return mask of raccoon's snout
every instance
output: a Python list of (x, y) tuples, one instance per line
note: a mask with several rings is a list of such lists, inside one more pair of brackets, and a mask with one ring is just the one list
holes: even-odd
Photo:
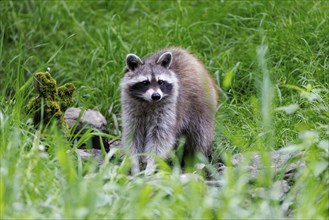
[(156, 93), (153, 93), (151, 97), (153, 101), (157, 101), (161, 99), (161, 95), (159, 93), (155, 92)]

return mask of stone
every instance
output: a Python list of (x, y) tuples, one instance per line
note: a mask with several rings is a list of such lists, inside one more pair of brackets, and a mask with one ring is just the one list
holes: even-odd
[[(65, 119), (67, 124), (70, 129), (74, 129), (74, 134), (84, 134), (88, 129), (92, 129), (100, 131), (107, 134), (109, 133), (106, 127), (107, 123), (107, 122), (104, 116), (99, 112), (94, 110), (88, 109), (83, 112), (83, 114), (81, 108), (75, 108), (71, 107), (66, 110), (64, 116)], [(92, 137), (92, 148), (99, 149), (101, 149), (101, 142), (100, 140), (101, 138), (106, 152), (108, 152), (110, 148), (109, 140), (105, 137), (96, 136)]]
[[(71, 107), (66, 110), (64, 116), (69, 128), (70, 128), (76, 125), (77, 129), (81, 129), (85, 126), (89, 128), (93, 128), (97, 129), (101, 131), (107, 130), (106, 126), (107, 122), (105, 118), (100, 112), (93, 110), (89, 109), (85, 110), (81, 117), (80, 116), (81, 110), (80, 108), (75, 108)], [(78, 122), (77, 126), (76, 124), (77, 120)], [(79, 116), (80, 117), (80, 121), (79, 118)]]
[[(305, 166), (305, 161), (301, 160), (295, 160), (294, 162), (290, 162), (295, 158), (297, 158), (302, 155), (303, 152), (294, 153), (282, 151), (275, 151), (273, 152), (269, 152), (269, 157), (271, 161), (271, 169), (277, 174), (281, 172), (281, 173), (285, 173), (287, 177), (290, 177), (290, 175), (297, 168)], [(256, 177), (264, 168), (262, 161), (261, 153), (257, 152), (252, 152), (250, 153), (239, 153), (232, 156), (232, 164), (235, 168), (236, 167), (240, 165), (244, 163), (241, 163), (247, 159), (245, 158), (250, 158), (250, 160), (248, 166), (250, 173), (253, 177)]]

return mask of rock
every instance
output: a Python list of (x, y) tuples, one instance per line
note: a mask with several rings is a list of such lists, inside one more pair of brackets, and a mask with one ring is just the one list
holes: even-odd
[(101, 150), (95, 149), (87, 150), (89, 149), (76, 149), (76, 153), (80, 156), (82, 160), (86, 161), (90, 159), (91, 158), (95, 159), (100, 164), (104, 163), (103, 162), (103, 158)]
[(186, 184), (190, 182), (191, 181), (204, 181), (203, 177), (197, 174), (193, 173), (183, 173), (185, 174), (181, 174), (180, 177), (180, 181), (182, 184)]
[[(282, 182), (276, 182), (275, 185), (276, 189), (282, 189), (277, 191), (282, 193), (286, 193), (294, 181), (294, 176), (299, 168), (305, 167), (305, 160), (302, 158), (303, 152), (293, 152), (295, 153), (279, 151), (275, 151), (273, 152), (267, 152), (270, 160), (271, 170), (274, 177), (279, 176)], [(231, 161), (232, 167), (228, 167), (222, 163), (218, 163), (213, 165), (215, 172), (211, 172), (211, 175), (207, 179), (206, 183), (210, 186), (214, 186), (221, 187), (223, 184), (223, 180), (225, 173), (227, 169), (237, 170), (241, 168), (245, 170), (249, 176), (249, 177), (252, 182), (258, 176), (263, 174), (265, 168), (263, 164), (262, 159), (261, 153), (257, 152), (250, 153), (239, 153), (232, 156)]]
[[(65, 112), (64, 117), (66, 121), (68, 126), (70, 129), (75, 128), (74, 130), (74, 134), (79, 134), (77, 133), (84, 134), (88, 129), (92, 129), (100, 131), (107, 134), (108, 132), (107, 127), (106, 129), (107, 122), (104, 116), (99, 112), (94, 110), (88, 109), (86, 110), (82, 113), (80, 108), (68, 108)], [(101, 144), (100, 139), (102, 139), (103, 144), (106, 151), (108, 152), (110, 147), (109, 141), (107, 138), (98, 136), (94, 136), (93, 138), (92, 136), (92, 147), (97, 149), (101, 149)]]
[[(106, 120), (104, 116), (99, 112), (94, 110), (88, 109), (82, 114), (80, 119), (77, 125), (77, 129), (80, 129), (86, 126), (89, 128), (95, 128), (101, 131), (106, 130), (107, 121)], [(78, 120), (81, 112), (81, 108), (68, 108), (65, 112), (65, 116), (64, 114), (65, 120), (66, 120), (69, 127), (70, 128), (74, 126)]]
[(224, 181), (222, 180), (208, 180), (204, 182), (209, 186), (214, 187), (223, 187), (224, 185)]
[[(292, 160), (301, 156), (303, 152), (294, 153), (279, 151), (270, 152), (271, 168), (275, 174), (284, 173), (286, 178), (286, 179), (290, 177), (294, 170), (300, 167), (305, 166), (305, 161), (301, 160), (295, 160), (293, 163)], [(242, 153), (236, 154), (232, 156), (232, 165), (235, 167), (239, 166), (244, 163), (246, 159), (250, 159), (248, 166), (251, 176), (256, 177), (263, 169), (264, 171), (264, 166), (262, 160), (261, 153), (257, 152), (253, 152), (251, 153)]]
[(256, 197), (258, 197), (264, 199), (270, 199), (276, 201), (278, 201), (282, 199), (285, 194), (289, 191), (290, 187), (287, 181), (285, 180), (282, 180), (274, 182), (270, 188), (261, 187), (255, 188), (255, 190), (251, 192), (251, 196)]
[(123, 147), (121, 143), (121, 140), (111, 140), (107, 143), (109, 143), (111, 149), (117, 148), (121, 151), (123, 152), (124, 151)]

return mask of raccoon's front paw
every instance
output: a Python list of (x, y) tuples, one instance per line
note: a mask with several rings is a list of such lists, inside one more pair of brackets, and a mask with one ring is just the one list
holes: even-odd
[(137, 174), (140, 172), (139, 159), (137, 156), (135, 157), (133, 157), (132, 160), (132, 164), (131, 171), (132, 175), (136, 175)]
[(145, 171), (145, 175), (148, 176), (149, 176), (155, 173), (156, 171), (156, 166), (154, 160), (152, 159), (153, 160), (149, 160), (148, 159), (147, 164)]

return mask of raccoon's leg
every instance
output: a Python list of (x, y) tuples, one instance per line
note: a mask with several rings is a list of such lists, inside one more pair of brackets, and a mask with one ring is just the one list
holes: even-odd
[(151, 174), (155, 171), (156, 167), (154, 156), (157, 156), (163, 159), (167, 159), (169, 155), (169, 154), (176, 142), (175, 120), (167, 120), (165, 121), (161, 120), (160, 123), (154, 124), (156, 125), (151, 126), (148, 132), (146, 141), (145, 152), (146, 153), (151, 154), (146, 157), (146, 161), (147, 165), (146, 167), (145, 174)]
[[(140, 172), (140, 156), (137, 154), (143, 153), (143, 146), (144, 140), (145, 130), (140, 127), (135, 127), (126, 126), (123, 130), (123, 140), (124, 146), (130, 154), (132, 162), (132, 166), (131, 170), (132, 174), (136, 174)], [(139, 123), (134, 124), (137, 125), (135, 124), (140, 125)]]
[(139, 156), (132, 153), (132, 160), (131, 158), (132, 162), (132, 166), (131, 171), (133, 175), (134, 175), (140, 172), (140, 168), (139, 164), (140, 160)]
[(154, 158), (151, 156), (147, 156), (146, 160), (147, 164), (145, 170), (145, 175), (149, 176), (149, 175), (153, 174), (156, 170), (156, 166)]
[(149, 139), (146, 144), (145, 149), (145, 153), (149, 155), (146, 156), (146, 162), (145, 175), (150, 175), (154, 173), (156, 169), (156, 166), (154, 156), (156, 156), (156, 152), (158, 147), (154, 142), (154, 140), (150, 139)]
[(198, 152), (198, 151), (202, 153), (207, 157), (211, 156), (212, 147), (213, 141), (213, 133), (214, 127), (213, 123), (211, 119), (207, 120), (208, 119), (201, 119), (197, 121), (198, 123), (191, 124), (188, 129), (185, 133), (186, 138), (186, 142), (184, 148), (184, 156), (183, 156), (185, 160), (192, 159), (193, 161), (196, 152)]
[(130, 150), (132, 158), (132, 174), (136, 174), (140, 172), (140, 162), (141, 156), (140, 156), (137, 154), (143, 153), (144, 133), (141, 133), (141, 130), (137, 130), (140, 132), (135, 132), (132, 145), (131, 144)]

